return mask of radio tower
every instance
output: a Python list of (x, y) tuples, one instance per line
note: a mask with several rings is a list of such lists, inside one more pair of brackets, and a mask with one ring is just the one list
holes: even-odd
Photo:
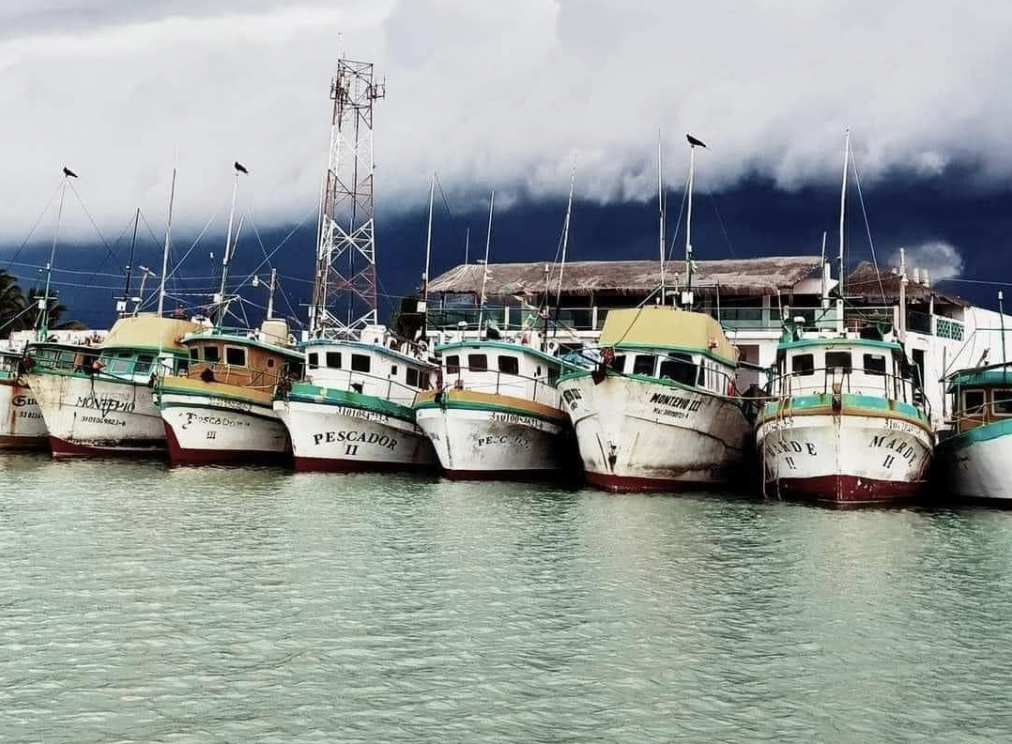
[(365, 326), (377, 323), (374, 212), (373, 110), (375, 101), (385, 96), (385, 84), (374, 82), (373, 64), (340, 59), (329, 95), (333, 101), (332, 126), (327, 168), (321, 198), (313, 303), (309, 315), (311, 337), (344, 338), (352, 337)]

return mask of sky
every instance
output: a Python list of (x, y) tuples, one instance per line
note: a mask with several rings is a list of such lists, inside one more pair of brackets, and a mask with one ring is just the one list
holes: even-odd
[[(164, 231), (172, 169), (178, 169), (173, 232), (180, 254), (207, 227), (184, 273), (208, 275), (211, 252), (224, 234), (235, 159), (249, 167), (239, 192), (240, 209), (270, 250), (297, 225), (303, 225), (276, 256), (308, 277), (320, 182), (329, 141), (330, 81), (338, 56), (373, 61), (388, 93), (376, 106), (376, 204), (381, 277), (393, 296), (416, 285), (430, 173), (438, 172), (447, 207), (438, 213), (436, 269), (462, 257), (462, 226), (472, 225), (472, 245), (482, 242), (489, 189), (497, 189), (494, 260), (553, 257), (572, 168), (577, 169), (573, 251), (586, 258), (654, 256), (658, 130), (664, 148), (664, 184), (677, 204), (687, 176), (686, 131), (708, 142), (697, 158), (698, 258), (817, 252), (822, 229), (835, 237), (845, 129), (849, 128), (877, 256), (887, 262), (901, 245), (936, 278), (998, 279), (1011, 277), (1005, 246), (1012, 222), (1012, 144), (1009, 140), (1012, 6), (994, 2), (717, 0), (701, 3), (624, 0), (105, 0), (5, 0), (0, 6), (0, 255), (38, 263), (52, 239), (63, 165), (78, 172), (61, 217), (61, 265), (117, 271), (102, 242), (115, 244), (140, 206), (152, 246)], [(850, 231), (852, 263), (871, 254), (852, 181)], [(264, 255), (247, 228), (251, 263)], [(960, 285), (963, 293), (981, 292), (980, 285)]]

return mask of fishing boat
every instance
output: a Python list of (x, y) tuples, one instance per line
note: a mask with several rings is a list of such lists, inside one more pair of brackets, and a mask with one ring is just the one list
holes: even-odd
[(557, 382), (567, 365), (562, 360), (531, 345), (516, 342), (477, 340), (451, 343), (435, 347), (442, 364), (442, 384), (438, 389), (423, 392), (415, 405), (418, 424), (432, 442), (444, 473), (451, 477), (468, 478), (538, 478), (572, 474), (576, 465), (568, 416), (561, 403)]
[(25, 378), (37, 401), (47, 428), (52, 453), (56, 457), (164, 453), (166, 446), (165, 430), (160, 413), (152, 398), (151, 389), (158, 368), (176, 372), (189, 365), (188, 352), (181, 342), (184, 336), (198, 327), (194, 322), (148, 313), (118, 319), (101, 345), (91, 347), (45, 342), (34, 343), (28, 348)]
[(0, 350), (0, 448), (8, 449), (38, 449), (45, 448), (48, 442), (46, 426), (37, 402), (22, 373), (22, 353), (6, 350)]
[(291, 439), (295, 468), (299, 470), (334, 471), (396, 470), (423, 470), (436, 466), (436, 456), (428, 439), (416, 423), (414, 405), (419, 396), (434, 385), (438, 367), (425, 359), (419, 348), (399, 341), (383, 326), (373, 325), (364, 328), (357, 339), (313, 339), (304, 344), (306, 375), (280, 390), (273, 404), (275, 414), (284, 424)]
[(912, 498), (920, 491), (931, 461), (934, 441), (929, 413), (901, 345), (889, 334), (876, 329), (840, 332), (806, 331), (789, 326), (778, 349), (777, 370), (769, 391), (772, 399), (765, 403), (757, 419), (757, 447), (762, 463), (766, 495), (841, 504), (878, 503)]
[(291, 449), (286, 427), (272, 406), (273, 394), (280, 380), (301, 375), (303, 363), (302, 353), (290, 347), (287, 322), (268, 317), (257, 331), (248, 331), (214, 326), (195, 330), (182, 337), (180, 344), (188, 351), (188, 362), (174, 373), (161, 376), (155, 384), (155, 399), (163, 420), (170, 460), (174, 463), (214, 463), (245, 462), (257, 464), (288, 461)]
[[(929, 407), (898, 336), (889, 322), (866, 322), (860, 316), (845, 318), (844, 222), (851, 133), (846, 134), (840, 217), (839, 269), (835, 317), (829, 317), (830, 302), (824, 280), (822, 314), (813, 327), (806, 327), (804, 316), (787, 322), (778, 348), (775, 372), (768, 389), (769, 398), (756, 419), (756, 440), (766, 495), (840, 504), (883, 503), (915, 497), (921, 489), (932, 459), (934, 438)], [(905, 268), (901, 266), (900, 313), (905, 313)]]
[(940, 437), (937, 454), (947, 493), (961, 499), (996, 504), (1012, 504), (1012, 365), (1005, 362), (960, 370), (947, 377), (947, 392), (951, 399), (952, 428)]
[(737, 395), (734, 380), (738, 362), (737, 349), (727, 340), (718, 322), (709, 315), (668, 306), (648, 305), (638, 309), (610, 310), (602, 330), (596, 368), (573, 370), (559, 379), (558, 387), (573, 424), (587, 482), (612, 491), (671, 490), (715, 486), (741, 479), (751, 431), (747, 402)]

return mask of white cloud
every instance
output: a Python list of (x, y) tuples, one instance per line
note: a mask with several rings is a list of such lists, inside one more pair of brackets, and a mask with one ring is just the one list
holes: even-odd
[[(261, 222), (296, 221), (314, 210), (328, 137), (329, 79), (339, 53), (374, 61), (388, 82), (388, 98), (377, 105), (377, 196), (382, 215), (424, 201), (428, 173), (435, 169), (457, 203), (481, 203), (490, 188), (538, 197), (565, 194), (572, 157), (578, 157), (577, 193), (601, 201), (649, 198), (653, 192), (656, 126), (665, 134), (668, 181), (681, 185), (687, 164), (683, 133), (691, 130), (711, 145), (698, 159), (700, 184), (713, 190), (756, 172), (789, 189), (838, 179), (844, 127), (852, 127), (863, 180), (870, 184), (892, 169), (938, 175), (955, 162), (979, 163), (981, 184), (1012, 176), (1012, 151), (1004, 128), (1012, 113), (1006, 82), (1012, 75), (1012, 6), (994, 3), (958, 7), (941, 0), (854, 1), (720, 0), (689, 5), (653, 0), (305, 0), (293, 3), (280, 0), (6, 0), (0, 11), (0, 184), (0, 241), (21, 239), (56, 186), (62, 164), (80, 172), (79, 190), (105, 232), (116, 232), (138, 203), (152, 218), (164, 215), (172, 162), (179, 151), (178, 218), (183, 227), (199, 226), (229, 196), (230, 163), (238, 158), (251, 167), (241, 195)], [(68, 209), (68, 230), (87, 235), (86, 221)]]
[[(907, 276), (912, 279), (914, 270), (922, 271), (927, 270), (932, 283), (958, 277), (962, 274), (964, 264), (963, 259), (958, 249), (950, 243), (942, 241), (931, 241), (906, 249), (906, 256)], [(892, 266), (898, 266), (900, 257), (898, 250), (891, 258)]]

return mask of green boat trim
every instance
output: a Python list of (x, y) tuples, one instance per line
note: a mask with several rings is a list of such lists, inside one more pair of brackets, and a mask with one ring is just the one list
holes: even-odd
[(199, 409), (224, 413), (230, 413), (243, 416), (250, 416), (256, 418), (275, 422), (279, 422), (277, 415), (269, 415), (260, 411), (254, 410), (243, 410), (226, 406), (218, 406), (207, 403), (196, 403), (168, 401), (170, 402), (160, 401), (159, 406), (160, 410), (175, 408)]
[(807, 348), (825, 346), (861, 346), (888, 349), (892, 351), (902, 351), (902, 347), (898, 343), (873, 339), (822, 338), (803, 338), (792, 341), (781, 341), (778, 345), (778, 351), (801, 348)]
[[(887, 399), (882, 397), (856, 394), (842, 394), (840, 399), (842, 415), (868, 415), (875, 416), (887, 412), (895, 413), (914, 420), (930, 429), (930, 420), (924, 412), (909, 403)], [(768, 402), (764, 404), (757, 418), (757, 426), (768, 420), (788, 415), (794, 412), (805, 412), (833, 406), (833, 393), (817, 394), (794, 396), (782, 401)]]
[(488, 403), (474, 401), (445, 399), (438, 402), (434, 400), (427, 400), (417, 404), (414, 410), (469, 410), (489, 412), (495, 412), (537, 419), (557, 426), (565, 425), (568, 419), (564, 416), (553, 417), (530, 410), (504, 404)]
[(737, 367), (739, 363), (714, 353), (708, 349), (690, 346), (646, 344), (622, 342), (611, 347), (617, 355), (627, 352), (645, 352), (664, 353), (673, 352), (691, 354), (698, 354), (711, 360), (733, 368)]
[(415, 408), (402, 405), (377, 396), (368, 395), (351, 391), (327, 388), (307, 383), (294, 383), (286, 397), (288, 401), (295, 402), (353, 408), (358, 410), (385, 415), (411, 423), (415, 423)]
[[(272, 410), (272, 403), (252, 399), (246, 396), (240, 395), (199, 390), (188, 388), (168, 387), (156, 384), (155, 389), (155, 393), (160, 396), (165, 395), (172, 395), (199, 398), (221, 399), (234, 401), (269, 410)], [(181, 403), (171, 405), (190, 405)]]
[(448, 351), (486, 348), (528, 354), (551, 364), (557, 365), (562, 369), (572, 369), (573, 365), (559, 357), (548, 354), (532, 346), (500, 341), (458, 341), (434, 347), (436, 352), (445, 355)]
[[(689, 385), (665, 378), (660, 378), (632, 373), (622, 373), (609, 369), (605, 373), (607, 377), (619, 377), (646, 384), (654, 384), (687, 392), (694, 393), (720, 399), (735, 405), (739, 405), (742, 398), (720, 394), (713, 391)], [(592, 370), (582, 369), (562, 376), (557, 380), (557, 385), (570, 380), (575, 380), (588, 377), (594, 374)]]
[(32, 375), (50, 375), (75, 378), (105, 383), (147, 387), (149, 378), (145, 376), (144, 380), (118, 377), (106, 372), (101, 371), (90, 374), (74, 370), (69, 370), (47, 367), (39, 363), (25, 373), (26, 377)]
[(963, 449), (975, 443), (989, 441), (1012, 435), (1012, 419), (1007, 419), (977, 426), (944, 439), (939, 443), (939, 447), (943, 447), (954, 451)]

